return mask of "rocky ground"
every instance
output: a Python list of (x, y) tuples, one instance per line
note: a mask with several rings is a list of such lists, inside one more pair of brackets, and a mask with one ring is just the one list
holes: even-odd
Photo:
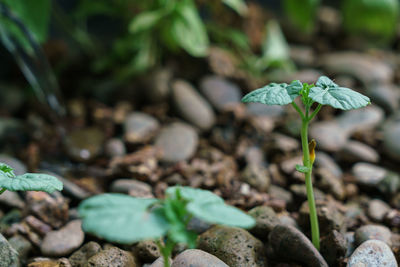
[(194, 219), (189, 226), (199, 233), (198, 249), (187, 250), (182, 246), (176, 248), (172, 266), (229, 266), (233, 267), (298, 266), (397, 266), (396, 260), (400, 260), (400, 90), (397, 85), (400, 77), (400, 56), (394, 52), (372, 51), (368, 53), (349, 51), (318, 53), (306, 46), (293, 46), (292, 58), (300, 69), (292, 75), (276, 75), (274, 82), (289, 82), (293, 79), (314, 83), (321, 74), (328, 75), (341, 85), (358, 90), (371, 98), (373, 104), (361, 110), (341, 112), (325, 106), (311, 126), (310, 135), (316, 139), (318, 149), (313, 177), (321, 232), (321, 248), (318, 252), (311, 243), (304, 177), (294, 169), (301, 161), (299, 134), (300, 121), (292, 108), (239, 103), (248, 82), (245, 78), (231, 79), (233, 69), (217, 69), (218, 54), (209, 60), (211, 73), (189, 81), (165, 69), (160, 69), (142, 81), (140, 94), (146, 98), (141, 104), (129, 99), (106, 105), (97, 101), (75, 98), (67, 100), (69, 116), (57, 127), (35, 110), (22, 112), (21, 102), (7, 100), (16, 95), (3, 95), (0, 122), (1, 162), (11, 165), (19, 175), (31, 170), (52, 173), (64, 182), (64, 190), (60, 193), (29, 192), (22, 194), (7, 192), (0, 196), (0, 266), (14, 266), (27, 265), (31, 267), (68, 266), (162, 266), (159, 250), (153, 241), (145, 241), (129, 246), (108, 243), (83, 233), (76, 209), (82, 199), (104, 192), (118, 192), (137, 197), (163, 197), (166, 187), (177, 184), (208, 189), (223, 197), (229, 203), (249, 212), (257, 221), (257, 226), (249, 231), (225, 226), (211, 226)]

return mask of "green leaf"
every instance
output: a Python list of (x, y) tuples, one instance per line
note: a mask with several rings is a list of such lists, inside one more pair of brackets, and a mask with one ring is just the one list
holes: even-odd
[(242, 98), (242, 102), (256, 102), (265, 104), (270, 105), (285, 105), (293, 102), (296, 97), (300, 95), (300, 91), (301, 91), (303, 87), (300, 81), (297, 80), (288, 85), (285, 83), (278, 84), (276, 83), (272, 83), (262, 88), (254, 90)]
[(240, 210), (236, 208), (222, 203), (214, 202), (208, 202), (200, 203), (192, 202), (187, 205), (188, 211), (198, 218), (206, 222), (211, 223), (221, 224), (238, 227), (247, 228), (252, 228), (255, 224), (255, 220), (250, 216), (246, 214)]
[(248, 8), (246, 4), (243, 0), (223, 0), (222, 2), (231, 8), (239, 14), (239, 15), (244, 16), (247, 14), (248, 10)]
[(26, 173), (26, 174), (14, 177), (10, 177), (5, 175), (0, 177), (0, 188), (4, 188), (10, 191), (42, 191), (52, 193), (56, 190), (61, 191), (63, 188), (63, 184), (56, 177), (49, 175), (45, 174), (31, 173)]
[(124, 244), (131, 244), (138, 241), (146, 239), (153, 239), (161, 237), (166, 234), (170, 226), (164, 217), (159, 208), (155, 207), (151, 210), (151, 206), (159, 202), (157, 199), (144, 199), (134, 198), (127, 195), (119, 194), (103, 194), (95, 196), (83, 201), (79, 206), (78, 211), (83, 220), (82, 228), (86, 232), (91, 233), (112, 242), (116, 242)]
[(269, 65), (283, 65), (286, 63), (290, 62), (290, 49), (288, 44), (277, 21), (271, 19), (266, 26), (266, 36), (262, 48), (262, 59), (267, 68)]
[(132, 33), (137, 33), (143, 31), (149, 30), (157, 24), (165, 14), (162, 10), (153, 10), (155, 11), (151, 11), (143, 12), (135, 16), (131, 21), (129, 27), (129, 31)]
[(306, 173), (310, 171), (310, 169), (308, 167), (296, 164), (296, 170), (302, 173)]
[(6, 164), (2, 163), (0, 163), (0, 176), (14, 177), (15, 177), (15, 175), (13, 171), (13, 168), (12, 168)]
[(209, 41), (207, 33), (204, 25), (200, 17), (194, 4), (190, 1), (185, 1), (180, 3), (176, 10), (177, 11), (177, 15), (173, 22), (170, 30), (172, 35), (174, 39), (179, 45), (181, 47), (193, 56), (198, 57), (202, 57), (207, 55), (209, 45)]
[(315, 15), (320, 2), (320, 0), (284, 0), (284, 10), (287, 16), (292, 23), (300, 29), (305, 32), (311, 32), (314, 27)]
[(361, 94), (348, 88), (340, 87), (327, 77), (322, 75), (318, 80), (315, 87), (311, 88), (308, 96), (314, 101), (324, 105), (329, 105), (335, 108), (346, 110), (355, 109), (367, 106), (370, 102), (370, 99), (368, 97)]
[(166, 191), (167, 196), (170, 197), (175, 196), (177, 191), (179, 190), (180, 196), (186, 200), (201, 203), (205, 202), (224, 203), (224, 200), (220, 197), (209, 191), (196, 188), (177, 186), (172, 186), (174, 187), (169, 187)]

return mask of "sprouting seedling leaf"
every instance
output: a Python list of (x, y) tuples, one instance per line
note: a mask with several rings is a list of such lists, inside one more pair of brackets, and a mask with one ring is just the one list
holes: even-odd
[(0, 175), (0, 188), (6, 189), (10, 191), (43, 191), (48, 193), (52, 193), (57, 190), (60, 191), (63, 189), (63, 185), (61, 181), (60, 181), (55, 177), (47, 174), (25, 173), (27, 174), (12, 177), (5, 175)]
[(311, 88), (308, 96), (314, 101), (319, 103), (323, 105), (329, 105), (335, 108), (346, 110), (355, 109), (367, 106), (370, 102), (370, 99), (368, 97), (361, 94), (348, 88), (340, 87), (327, 77), (322, 75), (318, 80), (315, 87)]
[(146, 239), (153, 239), (161, 237), (168, 231), (170, 224), (166, 221), (164, 216), (160, 214), (160, 210), (155, 207), (151, 210), (151, 206), (159, 202), (157, 199), (148, 199), (134, 198), (130, 196), (121, 194), (102, 194), (90, 198), (83, 201), (80, 205), (78, 211), (83, 220), (82, 228), (85, 231), (106, 239), (106, 240), (125, 244), (131, 244), (138, 241)]
[(297, 163), (296, 168), (296, 170), (302, 173), (306, 173), (310, 171), (310, 168), (309, 168), (305, 166), (299, 165)]
[(284, 105), (292, 103), (296, 97), (300, 95), (300, 91), (302, 90), (303, 86), (300, 81), (296, 80), (289, 84), (283, 83), (279, 84), (275, 83), (272, 83), (266, 86), (255, 90), (251, 92), (242, 98), (242, 102), (254, 102), (261, 103), (269, 105)]
[(15, 177), (15, 175), (13, 171), (13, 170), (14, 169), (9, 166), (3, 163), (0, 163), (0, 176), (5, 175), (3, 176), (11, 177)]

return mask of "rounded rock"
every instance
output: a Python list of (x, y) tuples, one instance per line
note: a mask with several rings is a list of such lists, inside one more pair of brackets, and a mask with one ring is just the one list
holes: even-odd
[(383, 220), (385, 216), (391, 209), (389, 205), (383, 201), (378, 199), (373, 199), (375, 200), (371, 200), (368, 205), (368, 214), (371, 219), (377, 222), (379, 222)]
[(93, 256), (101, 251), (101, 247), (98, 243), (91, 241), (84, 245), (78, 250), (76, 251), (68, 258), (72, 266), (82, 267), (85, 265), (89, 258)]
[(379, 240), (368, 240), (361, 244), (353, 253), (350, 257), (348, 262), (347, 267), (374, 267), (378, 266), (387, 267), (396, 267), (398, 266), (394, 255), (389, 246), (385, 243)]
[(195, 126), (203, 130), (208, 130), (214, 125), (216, 118), (213, 110), (209, 103), (200, 95), (192, 85), (185, 81), (181, 80), (177, 80), (172, 83), (172, 97), (174, 102), (175, 108), (181, 117)]
[(162, 129), (160, 133), (157, 137), (155, 142), (155, 146), (162, 151), (162, 155), (161, 160), (165, 162), (174, 163), (181, 161), (186, 160), (192, 157), (196, 151), (198, 144), (198, 135), (194, 129), (190, 126), (186, 124), (182, 123), (174, 123), (169, 125)]
[(188, 267), (186, 266), (195, 267), (230, 267), (218, 258), (204, 251), (197, 249), (189, 249), (187, 250), (186, 250), (181, 253), (175, 258), (171, 267)]
[(126, 118), (124, 125), (124, 137), (126, 141), (133, 144), (147, 142), (154, 136), (159, 127), (159, 122), (153, 117), (145, 113), (139, 112), (131, 112)]
[(364, 225), (356, 230), (355, 233), (355, 245), (359, 245), (368, 240), (379, 240), (384, 242), (390, 246), (392, 245), (391, 239), (392, 235), (390, 229), (384, 226), (378, 225)]
[(274, 227), (280, 223), (280, 221), (275, 212), (271, 207), (267, 206), (259, 206), (250, 210), (248, 213), (251, 216), (256, 220), (256, 225), (249, 231), (252, 233), (256, 236), (262, 239), (266, 239), (268, 238), (268, 234), (271, 232)]
[(122, 266), (125, 267), (136, 267), (140, 266), (136, 262), (136, 260), (131, 253), (120, 249), (116, 247), (110, 247), (110, 248), (103, 250), (91, 257), (89, 259), (85, 267), (93, 267), (91, 266), (100, 267)]
[(105, 137), (103, 132), (96, 128), (86, 128), (73, 131), (66, 137), (65, 142), (65, 148), (67, 153), (70, 157), (72, 159), (79, 162), (86, 162), (91, 160), (100, 155)]
[(107, 156), (113, 158), (111, 157), (124, 156), (126, 153), (126, 149), (124, 144), (120, 139), (116, 138), (112, 138), (107, 141), (105, 145), (105, 153)]
[(383, 143), (384, 147), (387, 152), (391, 157), (399, 162), (400, 162), (400, 137), (399, 139), (400, 133), (400, 113), (396, 114), (394, 118), (385, 123), (384, 127), (383, 136), (384, 134)]
[(200, 87), (201, 91), (210, 102), (217, 110), (221, 111), (225, 109), (231, 105), (239, 103), (241, 98), (241, 92), (239, 87), (235, 84), (221, 77), (217, 76), (208, 76), (203, 78), (200, 83)]

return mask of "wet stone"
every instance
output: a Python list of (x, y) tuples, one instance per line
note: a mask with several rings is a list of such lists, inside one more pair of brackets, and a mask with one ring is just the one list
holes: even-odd
[(303, 264), (306, 266), (319, 266), (328, 267), (328, 265), (324, 259), (308, 238), (304, 234), (294, 227), (282, 225), (276, 225), (269, 235), (268, 247), (273, 257), (278, 259), (283, 260), (291, 261)]
[(64, 144), (66, 151), (70, 158), (76, 161), (81, 162), (86, 162), (90, 161), (100, 155), (102, 151), (103, 145), (105, 138), (103, 131), (96, 128), (86, 128), (73, 131), (68, 134), (65, 140), (65, 144)]
[(200, 95), (192, 85), (185, 81), (181, 80), (177, 80), (172, 83), (172, 96), (174, 103), (175, 108), (179, 115), (187, 121), (202, 130), (208, 130), (214, 125), (216, 118), (213, 110), (209, 103)]
[(265, 192), (267, 191), (270, 184), (270, 179), (268, 171), (266, 168), (260, 165), (250, 164), (248, 164), (241, 174), (241, 180), (261, 192)]
[(389, 246), (385, 243), (379, 240), (368, 240), (360, 245), (353, 253), (349, 259), (347, 267), (359, 267), (363, 266), (370, 267), (380, 266), (385, 267), (398, 267), (396, 260)]
[(385, 202), (381, 200), (377, 199), (376, 199), (369, 201), (368, 210), (368, 216), (373, 220), (377, 222), (381, 222), (384, 218), (387, 213), (391, 210), (390, 206)]
[(259, 206), (250, 210), (248, 213), (251, 216), (256, 219), (256, 225), (249, 231), (257, 237), (263, 240), (267, 240), (268, 236), (268, 235), (272, 230), (274, 227), (280, 223), (280, 221), (275, 212), (271, 207), (267, 206)]
[(19, 258), (18, 253), (7, 240), (4, 236), (0, 234), (0, 267), (17, 267), (21, 266)]
[(89, 259), (85, 267), (115, 267), (119, 266), (128, 267), (140, 267), (136, 262), (136, 260), (132, 254), (126, 251), (120, 249), (116, 247), (111, 247), (101, 251), (89, 258)]
[(147, 142), (153, 137), (159, 128), (159, 122), (153, 117), (145, 113), (139, 112), (131, 112), (127, 117), (124, 123), (124, 139), (128, 142), (133, 144)]
[(47, 233), (41, 245), (41, 250), (44, 255), (53, 256), (63, 256), (67, 255), (79, 247), (83, 243), (84, 239), (84, 234), (81, 228), (81, 220), (75, 220), (70, 222), (59, 230), (53, 231)]
[(392, 234), (389, 228), (379, 225), (365, 225), (358, 228), (355, 232), (355, 245), (359, 245), (368, 240), (373, 240), (371, 239), (379, 240), (384, 242), (390, 246), (392, 245), (392, 241), (391, 240)]
[(157, 137), (154, 145), (162, 151), (162, 155), (161, 160), (165, 162), (175, 163), (181, 161), (186, 160), (192, 157), (196, 151), (198, 143), (198, 136), (194, 129), (188, 125), (183, 123), (174, 123), (169, 125), (162, 129), (160, 133)]
[(125, 145), (120, 139), (116, 138), (112, 138), (108, 140), (105, 145), (105, 154), (109, 157), (111, 158), (119, 156), (123, 156), (126, 154), (126, 150)]
[(343, 160), (349, 162), (360, 162), (358, 161), (370, 162), (375, 163), (379, 161), (379, 154), (374, 149), (367, 145), (363, 143), (356, 141), (348, 141), (344, 146), (339, 152), (339, 157)]
[(239, 87), (235, 84), (221, 77), (215, 76), (207, 76), (201, 80), (200, 85), (200, 89), (203, 94), (217, 110), (221, 111), (225, 109), (231, 105), (239, 103), (241, 99), (241, 92)]
[(131, 179), (119, 179), (114, 181), (111, 185), (110, 191), (113, 192), (120, 193), (129, 194), (135, 197), (145, 197), (149, 198), (154, 197), (152, 193), (152, 189), (151, 186), (146, 183), (137, 180)]
[(224, 226), (215, 226), (199, 236), (198, 243), (198, 248), (214, 255), (231, 267), (238, 267), (242, 266), (255, 267), (260, 267), (267, 266), (267, 262), (264, 253), (264, 248), (262, 242), (254, 237), (244, 229)]
[(175, 258), (171, 267), (188, 267), (186, 266), (195, 267), (230, 267), (218, 258), (208, 253), (198, 249), (189, 249), (184, 251), (177, 256)]
[(78, 250), (76, 251), (68, 258), (70, 262), (73, 267), (85, 267), (85, 265), (89, 258), (93, 256), (101, 251), (101, 247), (98, 243), (91, 241), (84, 245)]

